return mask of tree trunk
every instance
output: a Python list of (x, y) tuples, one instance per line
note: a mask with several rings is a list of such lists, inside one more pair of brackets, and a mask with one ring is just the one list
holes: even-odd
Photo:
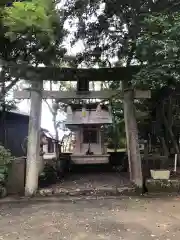
[(2, 107), (1, 111), (2, 111), (1, 121), (2, 135), (2, 143), (5, 148), (6, 148), (6, 134), (7, 136), (6, 131), (6, 104), (5, 89), (5, 70), (2, 66), (1, 75), (1, 86), (0, 84), (1, 90), (1, 94), (2, 98), (0, 98), (0, 106)]
[(55, 113), (54, 111), (53, 116), (53, 124), (55, 132), (55, 138), (56, 142), (55, 145), (55, 149), (56, 159), (58, 159), (59, 155), (59, 147), (58, 146), (59, 136), (57, 124), (57, 118), (56, 120), (57, 116), (57, 112)]
[(167, 130), (168, 130), (172, 143), (174, 148), (176, 152), (177, 155), (178, 153), (178, 162), (180, 163), (179, 155), (180, 153), (179, 147), (173, 132), (172, 129), (173, 128), (169, 126), (168, 123), (166, 116), (164, 115), (164, 111), (162, 114), (163, 114), (164, 125)]
[(25, 195), (28, 196), (32, 196), (36, 193), (38, 186), (39, 164), (38, 164), (41, 159), (40, 156), (40, 130), (41, 120), (42, 100), (42, 96), (43, 82), (34, 82), (32, 83), (31, 102), (31, 106), (29, 122), (29, 133), (28, 137), (27, 158), (26, 176)]
[(14, 87), (19, 80), (19, 78), (15, 78), (17, 79), (11, 81), (8, 86), (5, 87), (3, 92), (2, 90), (0, 93), (0, 101), (3, 100), (3, 99), (7, 93), (9, 91)]
[(163, 153), (168, 159), (169, 153), (169, 151), (165, 141), (165, 138), (164, 137), (160, 137), (161, 144), (162, 144)]
[[(55, 138), (56, 142), (55, 145), (55, 149), (56, 159), (58, 158), (59, 154), (59, 149), (58, 145), (59, 137), (57, 123), (57, 118), (58, 108), (56, 107), (53, 108), (54, 103), (55, 105), (57, 104), (56, 101), (52, 100), (52, 108), (49, 104), (48, 101), (45, 101), (48, 107), (50, 112), (51, 112), (52, 116), (53, 125), (55, 133)], [(52, 85), (52, 81), (50, 81), (50, 91), (53, 91)]]
[(92, 81), (92, 90), (95, 91), (95, 83), (96, 82)]
[(124, 90), (124, 114), (126, 133), (127, 142), (127, 146), (129, 165), (130, 177), (131, 181), (135, 183), (135, 184), (138, 188), (142, 188), (143, 184), (142, 175), (141, 158), (140, 153), (138, 139), (138, 133), (136, 120), (135, 115), (134, 103), (133, 90), (127, 89), (129, 90)]

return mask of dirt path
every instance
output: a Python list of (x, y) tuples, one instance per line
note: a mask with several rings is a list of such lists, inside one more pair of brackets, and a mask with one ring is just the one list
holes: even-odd
[(174, 240), (180, 239), (180, 198), (149, 199), (125, 198), (123, 199), (111, 199), (89, 200), (83, 200), (68, 202), (62, 202), (36, 203), (38, 204), (27, 203), (5, 204), (1, 205), (0, 213), (0, 239), (11, 240), (19, 239), (24, 240), (28, 239), (33, 240), (44, 240), (48, 239), (61, 240), (65, 239), (72, 240), (118, 240), (122, 239), (127, 240), (148, 240), (152, 239), (161, 240)]

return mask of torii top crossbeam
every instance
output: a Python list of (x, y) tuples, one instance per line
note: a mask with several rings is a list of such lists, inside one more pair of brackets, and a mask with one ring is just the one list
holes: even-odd
[(23, 79), (34, 81), (50, 80), (55, 81), (75, 81), (80, 80), (87, 79), (90, 81), (118, 81), (122, 80), (129, 81), (132, 79), (132, 76), (139, 72), (139, 71), (141, 67), (136, 65), (127, 67), (105, 68), (63, 68), (50, 66), (46, 67), (36, 67), (24, 65), (16, 64), (14, 65), (9, 65), (10, 71), (12, 72), (12, 76), (17, 75), (21, 77)]
[[(106, 68), (102, 68), (94, 69), (96, 68), (84, 69), (67, 68), (47, 67), (29, 67), (25, 68), (22, 72), (20, 71), (21, 76), (28, 80), (28, 79), (34, 82), (41, 82), (42, 80), (63, 81), (77, 81), (77, 91), (43, 91), (42, 94), (42, 98), (48, 99), (46, 98), (61, 99), (108, 99), (117, 94), (122, 98), (123, 96), (122, 92), (117, 90), (113, 91), (108, 90), (98, 91), (89, 91), (89, 81), (118, 81), (122, 80), (124, 81), (128, 81), (132, 80), (133, 75), (137, 73), (140, 69), (140, 66), (128, 66), (130, 67)], [(31, 97), (31, 91), (32, 89), (27, 91), (14, 91), (14, 98), (19, 99), (26, 99)], [(150, 91), (144, 91), (136, 90), (134, 97), (137, 98), (150, 98)]]

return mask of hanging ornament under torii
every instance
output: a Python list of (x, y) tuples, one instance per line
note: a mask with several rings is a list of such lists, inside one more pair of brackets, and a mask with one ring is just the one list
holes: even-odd
[(97, 113), (100, 113), (102, 109), (100, 104), (98, 104), (96, 110)]
[(69, 104), (67, 107), (67, 112), (66, 110), (67, 115), (72, 115), (73, 114), (72, 109), (72, 108)]
[(86, 117), (86, 113), (87, 114), (85, 105), (83, 105), (82, 108), (82, 117)]

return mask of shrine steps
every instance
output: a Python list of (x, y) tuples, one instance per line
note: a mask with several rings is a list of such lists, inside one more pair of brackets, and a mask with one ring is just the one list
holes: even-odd
[(61, 197), (65, 196), (74, 197), (84, 197), (82, 196), (91, 197), (96, 197), (115, 196), (130, 196), (138, 194), (136, 192), (136, 191), (135, 187), (131, 185), (132, 186), (124, 186), (115, 188), (105, 187), (93, 189), (94, 188), (80, 189), (70, 189), (72, 190), (65, 189), (59, 186), (39, 189), (36, 196), (57, 196)]

